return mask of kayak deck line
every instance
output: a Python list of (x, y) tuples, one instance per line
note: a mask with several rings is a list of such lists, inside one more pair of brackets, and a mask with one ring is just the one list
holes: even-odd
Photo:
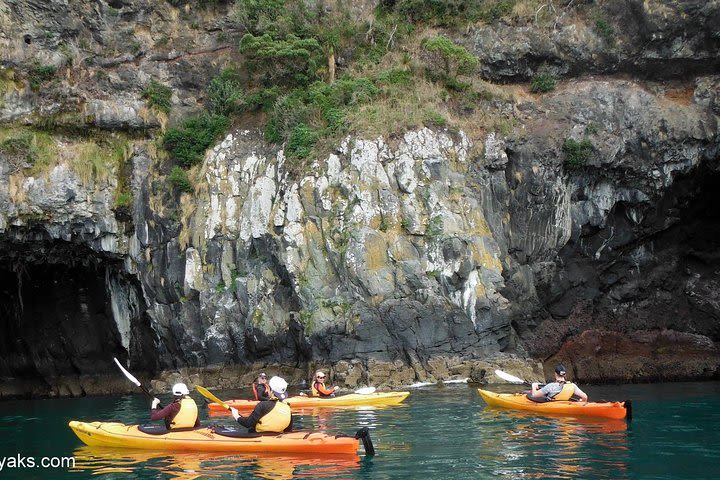
[(528, 411), (542, 414), (559, 415), (576, 415), (598, 417), (613, 419), (631, 419), (631, 401), (617, 402), (585, 402), (563, 401), (558, 400), (541, 403), (534, 402), (521, 393), (497, 393), (482, 389), (478, 390), (482, 398), (489, 406)]

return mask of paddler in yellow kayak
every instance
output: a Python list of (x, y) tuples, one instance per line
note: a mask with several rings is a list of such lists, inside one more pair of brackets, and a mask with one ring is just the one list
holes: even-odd
[(325, 374), (321, 371), (317, 371), (313, 382), (311, 388), (312, 396), (328, 398), (329, 397), (334, 397), (336, 392), (340, 387), (336, 386), (329, 388), (325, 386)]
[(526, 395), (529, 399), (539, 403), (557, 400), (573, 400), (578, 399), (587, 403), (588, 397), (578, 386), (571, 382), (566, 381), (566, 368), (562, 365), (555, 366), (555, 382), (548, 383), (541, 388), (539, 383), (531, 383), (532, 390)]
[(240, 415), (237, 409), (231, 408), (231, 412), (236, 421), (241, 425), (248, 428), (249, 432), (272, 432), (279, 433), (292, 431), (292, 426), (293, 420), (290, 406), (283, 401), (286, 397), (287, 383), (282, 377), (273, 376), (268, 383), (271, 393), (271, 399), (262, 401), (257, 404), (250, 415), (246, 417)]
[(159, 398), (153, 398), (151, 406), (151, 420), (156, 421), (161, 419), (165, 421), (166, 429), (171, 430), (199, 427), (198, 408), (196, 403), (189, 395), (188, 387), (183, 383), (177, 383), (172, 388), (172, 392), (174, 396), (173, 402), (161, 409), (159, 408), (160, 402)]

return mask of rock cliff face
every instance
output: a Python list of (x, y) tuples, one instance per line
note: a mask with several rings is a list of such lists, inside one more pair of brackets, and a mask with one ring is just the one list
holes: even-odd
[[(542, 374), (536, 362), (564, 361), (583, 382), (717, 378), (720, 373), (720, 255), (720, 219), (717, 210), (720, 99), (717, 75), (720, 7), (717, 2), (608, 2), (606, 16), (632, 14), (611, 47), (591, 28), (560, 14), (556, 26), (499, 24), (469, 29), (458, 40), (478, 54), (484, 79), (526, 82), (543, 63), (566, 78), (554, 92), (541, 95), (522, 94), (497, 103), (513, 127), (502, 132), (418, 128), (397, 136), (349, 136), (299, 176), (292, 170), (281, 146), (267, 144), (256, 126), (239, 124), (206, 154), (194, 194), (175, 194), (166, 187), (167, 165), (151, 137), (160, 127), (198, 109), (206, 83), (235, 55), (238, 35), (224, 5), (192, 12), (163, 2), (127, 2), (7, 1), (0, 3), (0, 118), (6, 130), (49, 124), (53, 133), (44, 137), (55, 160), (40, 171), (2, 149), (0, 157), (0, 374), (7, 379), (0, 395), (75, 395), (129, 388), (101, 377), (113, 371), (113, 355), (138, 372), (178, 371), (205, 385), (235, 386), (253, 373), (248, 364), (269, 365), (296, 381), (317, 365), (330, 367), (336, 381), (351, 386), (363, 383), (395, 385), (460, 376), (485, 381), (485, 371), (500, 365), (532, 377)], [(87, 149), (89, 127), (100, 145), (122, 145), (121, 154), (103, 175), (98, 166), (89, 177), (75, 162)], [(171, 116), (147, 108), (140, 94), (152, 77), (174, 86)], [(33, 87), (33, 62), (56, 67), (62, 74), (39, 90)], [(131, 192), (132, 203), (119, 207), (118, 191)]]

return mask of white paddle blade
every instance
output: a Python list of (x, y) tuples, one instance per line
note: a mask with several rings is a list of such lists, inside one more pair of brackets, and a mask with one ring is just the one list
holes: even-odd
[(498, 369), (499, 370), (495, 370), (495, 374), (500, 378), (510, 383), (518, 384), (522, 384), (526, 383), (525, 381), (519, 378)]
[(136, 379), (131, 373), (124, 368), (118, 360), (118, 359), (114, 357), (114, 360), (117, 365), (125, 376), (133, 383), (137, 386), (141, 388), (141, 382)]
[(371, 386), (370, 387), (366, 387), (355, 390), (355, 394), (368, 395), (374, 393), (376, 390), (376, 388)]

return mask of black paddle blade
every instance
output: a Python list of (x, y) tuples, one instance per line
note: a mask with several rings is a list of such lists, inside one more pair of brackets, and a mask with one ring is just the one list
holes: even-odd
[(625, 400), (624, 403), (626, 410), (626, 421), (628, 421), (628, 422), (632, 420), (632, 402), (629, 400)]
[(370, 436), (368, 427), (363, 427), (356, 432), (355, 437), (357, 439), (361, 439), (363, 444), (366, 455), (371, 456), (375, 456), (375, 450)]

